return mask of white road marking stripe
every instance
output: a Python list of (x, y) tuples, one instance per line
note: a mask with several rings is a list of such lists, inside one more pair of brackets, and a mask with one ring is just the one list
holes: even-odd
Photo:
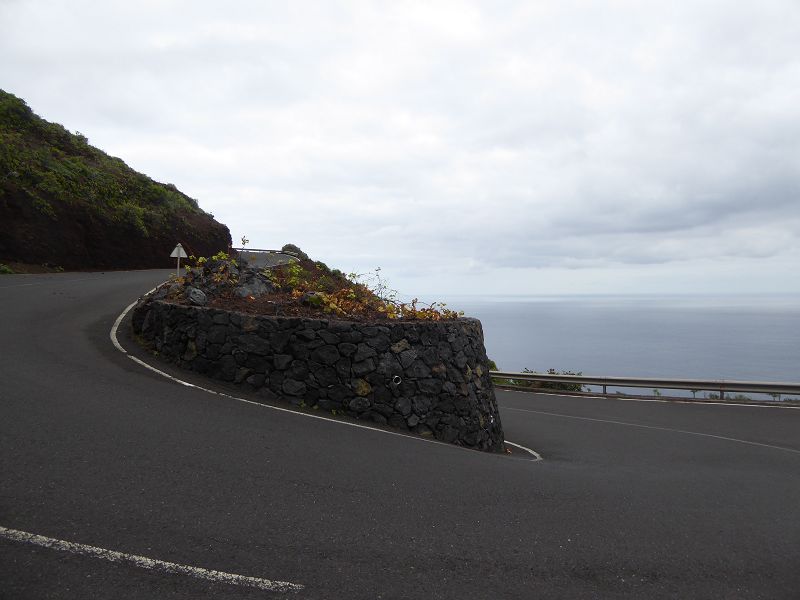
[(298, 591), (304, 589), (303, 585), (281, 581), (276, 581), (173, 563), (136, 555), (119, 552), (88, 545), (52, 538), (0, 526), (0, 537), (19, 542), (31, 544), (47, 548), (100, 559), (115, 563), (129, 564), (140, 568), (173, 574), (184, 575), (213, 582), (257, 588), (265, 591), (282, 592)]
[(762, 447), (800, 454), (800, 450), (779, 446), (755, 442), (751, 441), (705, 433), (632, 423), (619, 421), (577, 416), (536, 410), (505, 407), (504, 410), (533, 413), (546, 415), (569, 419), (582, 420), (627, 426), (655, 430), (705, 437)]
[(114, 346), (121, 352), (126, 355), (130, 356), (126, 350), (122, 347), (117, 338), (116, 334), (120, 324), (129, 311), (136, 305), (138, 301), (136, 301), (128, 305), (123, 311), (117, 318), (114, 323), (110, 332), (110, 338)]
[(531, 449), (526, 447), (509, 441), (505, 441), (505, 444), (513, 446), (529, 453), (534, 457), (534, 462), (537, 462), (543, 460), (541, 455), (537, 452)]
[[(293, 410), (256, 402), (202, 387), (182, 380), (152, 366), (140, 359), (129, 354), (118, 341), (117, 334), (118, 328), (128, 313), (139, 301), (135, 301), (127, 306), (114, 322), (109, 335), (114, 346), (131, 360), (155, 373), (182, 385), (193, 388), (212, 394), (217, 395), (262, 408), (267, 408), (300, 416), (312, 418), (343, 425), (401, 437), (412, 440), (440, 444), (444, 442), (409, 435), (345, 421), (337, 420), (318, 415), (314, 415)], [(542, 461), (542, 457), (536, 452), (526, 447), (507, 441), (504, 442), (521, 449), (529, 453), (535, 458), (534, 462)], [(447, 446), (460, 449), (467, 449), (448, 443)], [(158, 286), (145, 294), (149, 294), (156, 290)]]

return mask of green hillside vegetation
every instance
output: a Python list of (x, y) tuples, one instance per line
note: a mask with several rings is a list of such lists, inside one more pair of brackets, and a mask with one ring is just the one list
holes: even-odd
[(0, 259), (31, 263), (48, 262), (68, 268), (140, 268), (169, 265), (168, 255), (178, 240), (197, 254), (212, 254), (230, 245), (229, 231), (200, 208), (195, 200), (179, 191), (174, 185), (158, 183), (128, 167), (121, 159), (110, 156), (89, 144), (86, 137), (38, 117), (21, 98), (0, 90), (0, 219), (3, 225), (0, 235)]

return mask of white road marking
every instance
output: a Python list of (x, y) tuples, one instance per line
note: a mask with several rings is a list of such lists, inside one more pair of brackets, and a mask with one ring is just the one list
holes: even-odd
[[(118, 328), (130, 310), (137, 304), (138, 300), (127, 306), (114, 322), (110, 332), (110, 338), (114, 346), (131, 360), (157, 374), (184, 386), (197, 389), (208, 393), (220, 396), (262, 408), (266, 408), (291, 414), (325, 421), (341, 425), (364, 429), (371, 431), (405, 438), (411, 440), (433, 443), (467, 451), (471, 449), (445, 443), (435, 440), (418, 437), (359, 424), (306, 413), (249, 400), (213, 390), (187, 382), (154, 367), (142, 360), (129, 354), (127, 350), (119, 343), (117, 336)], [(531, 454), (534, 458), (533, 462), (539, 462), (543, 458), (536, 452), (526, 447), (507, 441), (504, 442), (521, 449)], [(152, 293), (159, 286), (155, 287), (144, 295)]]
[(570, 419), (590, 421), (655, 430), (705, 437), (755, 446), (780, 450), (793, 453), (800, 454), (800, 450), (779, 446), (711, 434), (656, 426), (645, 425), (627, 422), (586, 417), (528, 409), (515, 408), (505, 407), (504, 410), (533, 413)]
[(119, 351), (132, 358), (119, 342), (116, 335), (120, 324), (129, 311), (138, 303), (138, 300), (127, 306), (115, 321), (110, 332), (110, 338), (113, 344)]
[(141, 568), (166, 573), (184, 575), (213, 582), (257, 588), (265, 591), (280, 592), (298, 591), (304, 589), (304, 585), (282, 581), (277, 581), (178, 564), (78, 543), (66, 541), (0, 526), (0, 537), (23, 543), (31, 544), (47, 548), (100, 559), (119, 564), (128, 564)]
[(543, 460), (541, 455), (537, 452), (531, 449), (526, 447), (509, 441), (505, 441), (505, 444), (513, 446), (529, 453), (534, 457), (534, 462), (537, 462)]

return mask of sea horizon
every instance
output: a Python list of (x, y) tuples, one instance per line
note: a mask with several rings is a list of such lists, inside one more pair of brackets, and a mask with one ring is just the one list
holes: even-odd
[(465, 311), (465, 316), (481, 319), (487, 354), (501, 370), (519, 372), (526, 368), (540, 372), (549, 370), (581, 372), (586, 375), (627, 376), (800, 382), (800, 293), (686, 293), (669, 294), (652, 293), (620, 294), (454, 294), (443, 298), (450, 309)]

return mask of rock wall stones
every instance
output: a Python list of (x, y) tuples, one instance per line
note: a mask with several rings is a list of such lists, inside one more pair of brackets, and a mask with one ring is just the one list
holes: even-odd
[(482, 327), (478, 320), (466, 318), (445, 322), (394, 322), (379, 325), (331, 320), (247, 315), (203, 307), (178, 305), (146, 297), (134, 310), (132, 319), (134, 332), (163, 356), (183, 367), (251, 389), (268, 400), (282, 398), (296, 404), (342, 413), (460, 445), (488, 451), (502, 451), (504, 439), (483, 341)]

